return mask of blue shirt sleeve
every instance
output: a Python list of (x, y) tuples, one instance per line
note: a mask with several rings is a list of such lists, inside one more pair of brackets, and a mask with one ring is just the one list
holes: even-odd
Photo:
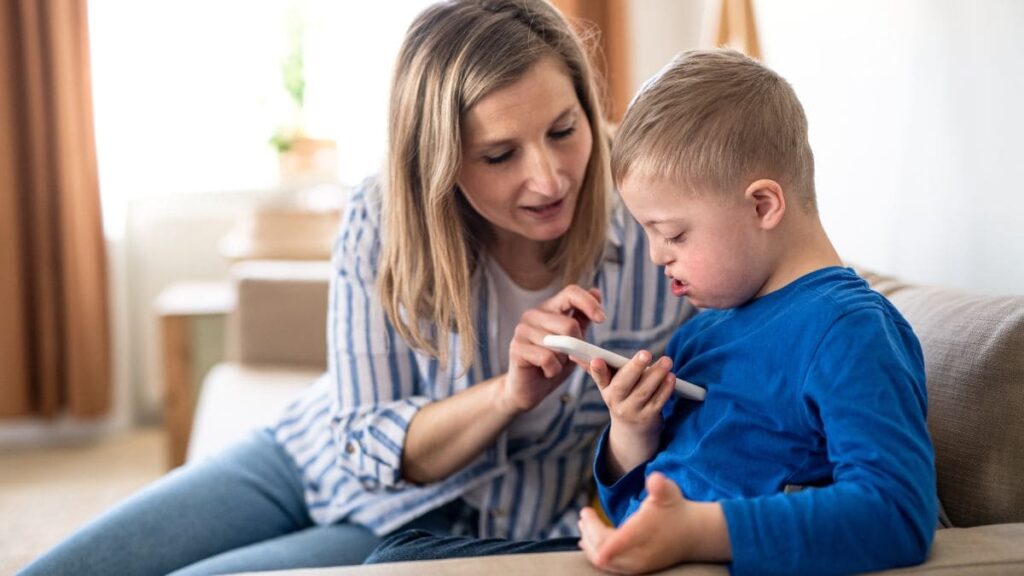
[(806, 374), (802, 395), (807, 423), (826, 439), (828, 459), (834, 465), (832, 484), (795, 493), (721, 501), (733, 552), (733, 573), (786, 574), (826, 574), (860, 572), (920, 563), (925, 559), (935, 532), (937, 507), (933, 453), (925, 422), (927, 406), (923, 360), (920, 347), (909, 326), (901, 320), (895, 320), (880, 306), (853, 311), (836, 320), (823, 338)]
[(604, 431), (598, 441), (594, 463), (594, 476), (597, 486), (599, 499), (605, 513), (615, 526), (619, 526), (632, 512), (633, 498), (637, 496), (637, 501), (641, 500), (646, 496), (645, 489), (645, 477), (646, 463), (640, 464), (619, 478), (613, 478), (606, 465), (609, 425)]

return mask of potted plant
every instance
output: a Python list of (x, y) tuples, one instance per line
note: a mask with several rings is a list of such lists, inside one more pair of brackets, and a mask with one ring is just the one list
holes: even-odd
[(286, 121), (279, 126), (269, 141), (278, 153), (281, 182), (288, 184), (335, 180), (337, 174), (336, 145), (333, 141), (309, 137), (306, 132), (304, 112), (306, 87), (304, 63), (304, 38), (305, 24), (298, 4), (292, 3), (288, 15), (288, 41), (287, 52), (281, 64), (281, 74), (283, 87), (288, 96), (290, 112)]

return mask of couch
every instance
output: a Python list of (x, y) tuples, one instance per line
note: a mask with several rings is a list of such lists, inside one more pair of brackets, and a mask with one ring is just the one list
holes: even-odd
[[(920, 566), (886, 572), (893, 574), (1024, 574), (1024, 296), (984, 296), (912, 284), (864, 270), (859, 273), (897, 306), (918, 333), (925, 355), (929, 394), (929, 426), (936, 452), (938, 493), (949, 528), (939, 529), (928, 561)], [(254, 419), (270, 420), (274, 411), (323, 370), (323, 349), (313, 351), (311, 341), (323, 342), (328, 269), (312, 273), (307, 265), (259, 262), (236, 276), (240, 292), (233, 330), (241, 353), (234, 361), (217, 366), (203, 385), (189, 457), (199, 457), (233, 434), (237, 437), (260, 422)], [(487, 573), (597, 574), (580, 552), (569, 552), (339, 568), (285, 571), (276, 574), (349, 576), (434, 574), (451, 576)], [(726, 568), (718, 565), (686, 565), (664, 571), (672, 575), (727, 574)], [(219, 440), (211, 431), (210, 422), (220, 423)], [(249, 411), (242, 403), (263, 406), (263, 410)], [(295, 346), (299, 337), (307, 338), (302, 346)]]

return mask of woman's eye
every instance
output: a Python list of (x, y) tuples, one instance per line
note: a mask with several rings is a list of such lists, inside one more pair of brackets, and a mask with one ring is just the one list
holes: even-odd
[(559, 130), (554, 131), (550, 133), (550, 137), (556, 140), (560, 140), (565, 139), (572, 135), (576, 131), (576, 126), (574, 125), (567, 128)]
[(495, 156), (490, 156), (484, 155), (483, 160), (488, 164), (495, 165), (500, 164), (506, 161), (512, 157), (513, 151), (510, 150), (502, 154)]

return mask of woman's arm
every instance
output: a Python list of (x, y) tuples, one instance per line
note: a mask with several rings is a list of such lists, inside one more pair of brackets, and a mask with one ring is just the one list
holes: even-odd
[(533, 408), (565, 380), (576, 366), (568, 358), (540, 345), (544, 335), (561, 334), (580, 337), (592, 320), (601, 321), (604, 317), (600, 302), (600, 292), (570, 285), (537, 308), (523, 314), (510, 346), (510, 367), (507, 373), (474, 385), (447, 398), (439, 400), (421, 408), (409, 424), (402, 456), (402, 476), (407, 481), (423, 484), (441, 480), (465, 466), (491, 444), (516, 416)]
[(500, 401), (500, 393), (506, 376), (504, 374), (470, 387), (452, 396), (429, 404), (420, 409), (410, 423), (402, 456), (402, 475), (405, 480), (419, 484), (425, 484), (437, 481), (464, 467), (494, 441), (518, 413)]

